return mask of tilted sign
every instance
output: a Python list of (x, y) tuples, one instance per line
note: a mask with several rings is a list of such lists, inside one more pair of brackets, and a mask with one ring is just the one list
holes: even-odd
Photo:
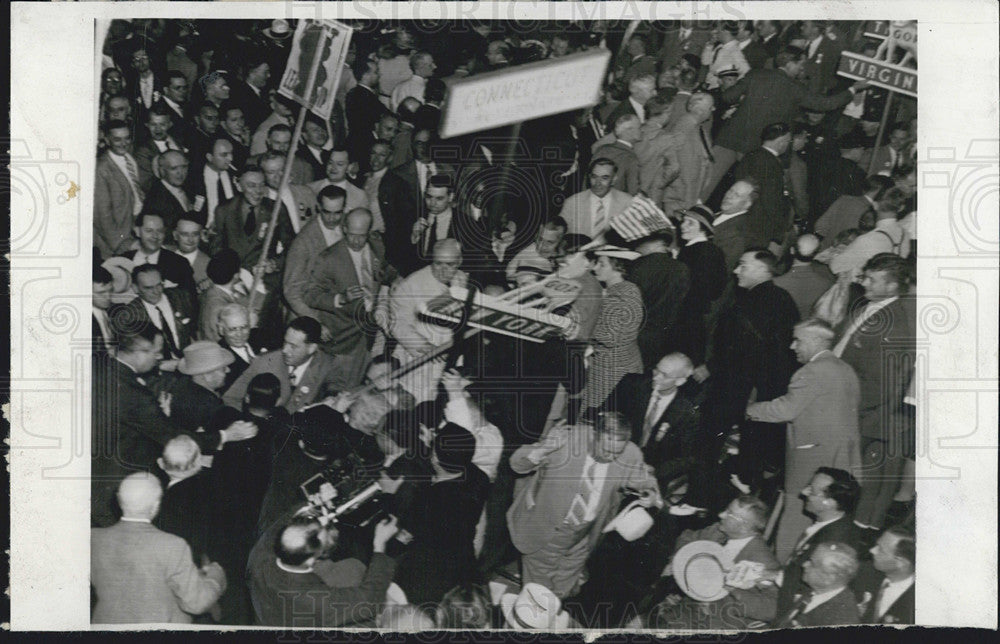
[(852, 79), (867, 81), (872, 85), (914, 97), (917, 97), (917, 73), (915, 69), (897, 66), (850, 52), (844, 50), (841, 54), (838, 74)]
[(911, 45), (916, 49), (917, 37), (917, 25), (916, 21), (872, 21), (868, 23), (864, 36), (883, 39), (887, 38), (891, 35), (893, 39), (905, 46)]
[(610, 55), (609, 50), (595, 49), (555, 59), (546, 60), (461, 79), (450, 83), (443, 109), (440, 133), (443, 139), (591, 106), (598, 102)]
[[(539, 343), (566, 330), (572, 324), (568, 318), (535, 308), (528, 304), (510, 303), (478, 292), (473, 301), (468, 322), (469, 326)], [(456, 323), (460, 321), (465, 299), (464, 289), (453, 288), (451, 294), (440, 296), (429, 301), (421, 312), (424, 317), (443, 322)]]
[[(325, 120), (329, 120), (335, 99), (337, 86), (344, 66), (352, 31), (351, 27), (333, 20), (301, 20), (296, 29), (287, 65), (278, 89), (278, 93), (303, 105)], [(318, 47), (322, 47), (322, 57), (316, 76), (314, 88), (309, 98), (305, 97), (310, 70)]]

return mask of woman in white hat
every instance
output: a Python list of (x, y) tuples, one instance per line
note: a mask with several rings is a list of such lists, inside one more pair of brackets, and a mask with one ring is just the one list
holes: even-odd
[(625, 276), (629, 263), (640, 255), (636, 252), (613, 246), (603, 246), (587, 253), (591, 263), (591, 271), (605, 287), (602, 307), (591, 341), (593, 352), (587, 372), (587, 384), (583, 399), (582, 409), (596, 408), (600, 406), (624, 375), (628, 373), (642, 373), (643, 366), (636, 338), (645, 318), (640, 289), (635, 284), (626, 280)]

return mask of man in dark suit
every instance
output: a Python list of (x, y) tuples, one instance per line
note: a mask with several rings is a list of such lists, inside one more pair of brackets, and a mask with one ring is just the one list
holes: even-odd
[(145, 38), (134, 41), (136, 43), (128, 54), (130, 63), (124, 71), (126, 92), (132, 103), (135, 122), (143, 122), (147, 111), (151, 109), (155, 103), (165, 76), (165, 71), (155, 56), (155, 44)]
[(693, 369), (691, 362), (684, 354), (674, 353), (661, 358), (648, 373), (642, 374), (627, 374), (616, 386), (603, 405), (604, 410), (622, 412), (632, 428), (632, 440), (642, 451), (645, 463), (653, 467), (661, 489), (668, 489), (670, 483), (680, 476), (687, 473), (701, 462), (703, 443), (700, 434), (700, 413), (690, 400), (677, 389), (689, 379)]
[(149, 135), (145, 142), (135, 148), (135, 157), (141, 172), (145, 179), (141, 186), (143, 190), (148, 192), (160, 174), (154, 166), (154, 161), (161, 154), (169, 150), (186, 151), (181, 144), (172, 137), (169, 132), (172, 126), (171, 110), (159, 103), (147, 112), (145, 125)]
[(747, 215), (748, 233), (747, 246), (767, 248), (777, 256), (781, 256), (791, 222), (790, 222), (783, 167), (779, 157), (787, 151), (791, 142), (791, 132), (787, 123), (774, 123), (766, 126), (761, 133), (762, 146), (746, 154), (736, 167), (735, 174), (737, 180), (750, 179), (758, 186), (758, 196)]
[(255, 48), (251, 48), (247, 57), (243, 62), (242, 69), (242, 79), (234, 82), (231, 91), (231, 97), (243, 110), (246, 126), (252, 134), (267, 117), (271, 111), (267, 88), (271, 73), (270, 67), (265, 55)]
[(194, 299), (197, 289), (194, 279), (193, 268), (187, 260), (162, 246), (166, 236), (166, 231), (163, 217), (157, 213), (143, 212), (136, 219), (135, 233), (139, 241), (139, 249), (127, 252), (123, 255), (133, 261), (134, 266), (145, 264), (152, 264), (159, 268), (160, 276), (172, 283), (170, 290), (178, 288), (187, 292)]
[(230, 365), (221, 391), (227, 391), (232, 384), (238, 379), (257, 355), (250, 342), (251, 333), (250, 314), (246, 307), (238, 303), (224, 305), (219, 311), (218, 320), (218, 331), (220, 336), (219, 345), (233, 354), (234, 360)]
[(850, 625), (860, 623), (856, 596), (848, 586), (855, 577), (858, 569), (858, 552), (849, 545), (834, 541), (824, 541), (816, 546), (804, 566), (802, 580), (810, 588), (796, 595), (794, 603), (787, 613), (779, 613), (778, 618), (772, 625), (776, 628)]
[[(191, 162), (190, 172), (193, 177), (200, 177), (206, 162), (206, 155), (213, 153), (213, 142), (218, 133), (219, 125), (219, 115), (218, 108), (210, 102), (206, 101), (192, 108), (192, 126), (189, 131), (185, 144), (189, 150), (189, 158)], [(205, 194), (200, 191), (194, 191), (198, 194)]]
[(193, 299), (187, 290), (179, 289), (164, 289), (161, 270), (155, 264), (145, 263), (136, 266), (132, 273), (133, 288), (138, 296), (127, 304), (113, 306), (109, 312), (113, 328), (117, 333), (144, 327), (153, 327), (163, 335), (162, 360), (180, 360), (182, 350), (195, 338), (197, 327), (197, 316)]
[(688, 266), (673, 258), (669, 251), (674, 239), (669, 232), (659, 232), (639, 240), (636, 250), (642, 255), (629, 266), (629, 280), (637, 285), (641, 291), (645, 313), (644, 321), (637, 340), (645, 369), (650, 369), (666, 353), (670, 340), (674, 335), (674, 327), (680, 311), (680, 307), (688, 293), (691, 281)]
[(168, 72), (165, 83), (162, 89), (162, 97), (160, 103), (168, 109), (172, 124), (169, 133), (174, 140), (185, 146), (189, 146), (189, 137), (194, 126), (187, 111), (189, 84), (187, 79), (182, 72), (172, 70)]
[(151, 473), (135, 473), (125, 478), (117, 490), (117, 497), (123, 512), (122, 520), (109, 527), (92, 529), (90, 578), (98, 600), (90, 620), (95, 624), (176, 623), (192, 623), (192, 616), (206, 612), (218, 599), (226, 588), (226, 575), (218, 563), (209, 563), (199, 568), (192, 561), (191, 549), (182, 538), (161, 531), (151, 525), (159, 510), (162, 493), (161, 483)]
[(111, 304), (111, 296), (113, 289), (113, 277), (108, 270), (100, 266), (94, 266), (93, 270), (92, 313), (92, 351), (95, 356), (105, 356), (114, 353), (116, 343), (108, 311)]
[(887, 530), (881, 535), (872, 549), (872, 567), (868, 572), (878, 573), (868, 576), (869, 585), (865, 588), (861, 622), (867, 624), (913, 624), (915, 615), (915, 538), (913, 533), (905, 528), (895, 527)]
[(171, 234), (182, 216), (193, 210), (194, 198), (186, 189), (189, 166), (188, 160), (182, 152), (175, 150), (169, 150), (158, 155), (157, 160), (159, 179), (152, 184), (148, 190), (143, 205), (143, 212), (160, 215), (163, 220), (166, 234)]
[[(749, 250), (742, 255), (735, 271), (737, 286), (732, 302), (720, 315), (709, 346), (707, 363), (696, 370), (695, 376), (700, 382), (710, 375), (711, 380), (705, 406), (706, 427), (713, 438), (730, 433), (745, 417), (746, 402), (754, 388), (758, 400), (770, 400), (784, 394), (795, 365), (794, 358), (789, 348), (793, 337), (793, 326), (799, 319), (797, 308), (788, 293), (775, 285), (772, 280), (776, 260), (770, 252), (762, 250)], [(764, 468), (780, 469), (783, 462), (784, 436), (782, 430), (766, 423), (742, 423), (738, 473), (746, 484), (755, 487), (761, 482)]]
[(821, 111), (830, 111), (846, 105), (857, 91), (868, 85), (858, 81), (847, 90), (830, 96), (824, 96), (811, 91), (796, 79), (804, 66), (804, 53), (800, 48), (788, 47), (775, 58), (775, 69), (752, 69), (733, 86), (721, 94), (726, 104), (739, 104), (735, 112), (722, 128), (716, 138), (712, 153), (715, 160), (710, 178), (703, 189), (702, 198), (707, 200), (725, 174), (741, 155), (752, 151), (758, 147), (760, 134), (768, 124), (781, 122), (790, 123), (797, 117), (800, 107)]
[(725, 259), (726, 273), (732, 273), (744, 251), (748, 248), (748, 213), (758, 195), (758, 186), (750, 179), (735, 182), (723, 197), (720, 211), (713, 220), (714, 235), (712, 243), (722, 251)]
[[(424, 192), (424, 215), (414, 223), (411, 231), (410, 244), (413, 246), (418, 268), (428, 265), (432, 260), (432, 251), (435, 244), (444, 239), (456, 239), (461, 245), (464, 257), (482, 257), (491, 242), (491, 237), (486, 227), (485, 216), (475, 219), (457, 207), (455, 200), (455, 188), (452, 176), (445, 174), (435, 174), (430, 177)], [(467, 261), (463, 266), (463, 270), (469, 268)]]
[(381, 242), (369, 237), (372, 221), (371, 213), (364, 209), (355, 209), (348, 214), (343, 223), (343, 239), (322, 251), (312, 262), (304, 298), (306, 303), (318, 311), (319, 320), (331, 333), (331, 339), (323, 348), (335, 356), (350, 386), (359, 384), (368, 366), (369, 350), (373, 337), (371, 330), (377, 328), (374, 318), (374, 310), (382, 284), (391, 281), (392, 273), (385, 260), (385, 251)]
[(825, 21), (804, 21), (802, 27), (802, 34), (807, 41), (806, 52), (807, 56), (804, 70), (808, 83), (809, 90), (817, 94), (826, 95), (836, 86), (838, 79), (836, 72), (839, 64), (842, 47), (838, 42), (825, 35), (827, 25)]
[(383, 178), (379, 187), (379, 201), (381, 213), (386, 225), (385, 239), (388, 259), (401, 276), (406, 276), (424, 265), (417, 251), (417, 245), (411, 241), (413, 227), (424, 214), (424, 192), (427, 180), (437, 172), (430, 155), (431, 132), (427, 130), (414, 131), (412, 141), (413, 159), (405, 164), (392, 168)]
[(679, 21), (678, 26), (671, 29), (665, 34), (658, 56), (662, 69), (668, 69), (677, 65), (685, 54), (700, 56), (705, 45), (712, 35), (709, 29), (695, 29), (695, 21)]
[(364, 57), (358, 57), (351, 67), (358, 84), (347, 92), (345, 99), (345, 112), (349, 134), (348, 145), (350, 150), (352, 141), (360, 137), (369, 136), (382, 115), (388, 113), (388, 109), (379, 100), (378, 96), (379, 76), (379, 67), (377, 63)]
[(833, 246), (837, 236), (843, 231), (852, 228), (858, 228), (863, 226), (862, 220), (866, 213), (870, 216), (871, 220), (868, 224), (868, 229), (875, 225), (875, 209), (877, 202), (885, 191), (892, 185), (891, 180), (886, 177), (876, 175), (867, 178), (863, 194), (856, 196), (847, 193), (835, 200), (815, 223), (814, 228), (815, 233), (821, 237), (820, 251)]
[(332, 394), (349, 389), (345, 376), (337, 370), (334, 358), (319, 350), (320, 336), (320, 323), (311, 317), (299, 317), (290, 322), (285, 333), (284, 344), (280, 351), (273, 351), (257, 356), (246, 370), (222, 396), (226, 404), (236, 409), (241, 409), (248, 386), (253, 377), (261, 373), (271, 373), (277, 376), (281, 385), (280, 405), (293, 414), (303, 407)]
[(606, 130), (611, 132), (620, 117), (631, 113), (638, 116), (641, 122), (645, 122), (645, 103), (656, 94), (656, 77), (650, 73), (634, 77), (628, 84), (629, 95), (612, 111), (604, 122)]
[(189, 434), (181, 434), (168, 441), (153, 473), (160, 479), (165, 488), (159, 512), (153, 522), (156, 528), (182, 538), (190, 546), (194, 563), (200, 562), (202, 556), (207, 554), (211, 506), (206, 502), (210, 489), (209, 472), (202, 467), (201, 451), (196, 441)]
[(741, 21), (739, 30), (736, 37), (744, 57), (751, 68), (756, 69), (764, 68), (767, 62), (771, 59), (772, 55), (768, 51), (755, 36), (754, 29), (754, 25), (752, 21)]
[(755, 29), (758, 40), (767, 53), (771, 65), (773, 65), (775, 56), (780, 52), (780, 34), (781, 26), (779, 22), (767, 20), (755, 21)]
[(810, 590), (804, 586), (803, 575), (807, 563), (820, 543), (839, 542), (853, 549), (855, 553), (863, 552), (867, 548), (862, 529), (853, 522), (852, 515), (860, 493), (860, 488), (856, 479), (844, 470), (822, 467), (817, 470), (809, 484), (801, 493), (805, 498), (805, 511), (814, 517), (814, 523), (804, 531), (794, 551), (780, 571), (767, 571), (752, 593), (753, 597), (739, 593), (741, 598), (746, 597), (747, 617), (769, 622), (790, 614), (796, 603), (796, 599)]
[(860, 382), (859, 428), (861, 435), (862, 464), (866, 473), (856, 519), (859, 523), (874, 528), (881, 528), (889, 506), (899, 486), (904, 459), (902, 444), (905, 426), (902, 405), (912, 377), (916, 355), (916, 315), (914, 298), (907, 295), (913, 280), (910, 264), (893, 253), (881, 253), (871, 258), (863, 267), (862, 285), (865, 290), (865, 306), (860, 300), (849, 308), (850, 313), (843, 323), (833, 352), (854, 369)]

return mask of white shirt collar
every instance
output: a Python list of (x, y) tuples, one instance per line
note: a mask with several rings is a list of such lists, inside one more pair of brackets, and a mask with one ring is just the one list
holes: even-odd
[(713, 223), (713, 227), (717, 227), (722, 223), (736, 217), (744, 214), (749, 211), (744, 210), (738, 212), (727, 214), (719, 214)]
[(704, 234), (701, 234), (696, 237), (692, 239), (687, 241), (685, 245), (690, 246), (702, 242), (707, 242), (708, 240)]
[(150, 524), (152, 523), (150, 519), (143, 518), (121, 517), (120, 521), (126, 522), (143, 523)]
[(824, 349), (816, 354), (811, 358), (810, 358), (809, 362), (813, 362), (814, 361), (821, 356), (826, 353), (831, 353), (833, 352), (829, 349)]
[(815, 522), (804, 529), (804, 533), (809, 540), (812, 536), (822, 528), (842, 518), (845, 515), (841, 514), (842, 515), (820, 522)]
[[(157, 264), (162, 250), (161, 248), (151, 254), (147, 254), (142, 249), (136, 250), (135, 261), (135, 265), (137, 266), (148, 263), (149, 264)], [(145, 261), (139, 262), (140, 257), (145, 259)]]
[(844, 590), (844, 586), (830, 590), (824, 591), (820, 593), (816, 593), (805, 607), (802, 613), (808, 613), (819, 606), (828, 601)]
[(310, 358), (304, 363), (292, 369), (289, 373), (294, 373), (296, 378), (296, 386), (300, 385), (303, 376), (305, 372), (308, 368), (314, 356), (310, 356)]
[(343, 232), (339, 226), (332, 230), (327, 229), (319, 220), (317, 223), (326, 243), (327, 247), (331, 246), (343, 239)]
[(641, 123), (645, 123), (645, 109), (643, 105), (635, 101), (633, 97), (629, 96), (628, 99), (635, 111)]

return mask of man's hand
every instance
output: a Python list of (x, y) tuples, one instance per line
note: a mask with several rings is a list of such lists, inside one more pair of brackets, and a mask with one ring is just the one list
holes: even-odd
[(219, 583), (224, 592), (227, 585), (225, 571), (218, 562), (207, 562), (202, 566), (200, 570), (203, 575)]
[(320, 337), (321, 341), (325, 343), (329, 342), (333, 339), (333, 335), (331, 330), (325, 325), (321, 325), (321, 333)]
[(158, 399), (158, 403), (161, 409), (165, 416), (169, 417), (171, 413), (171, 409), (172, 395), (166, 392), (161, 392), (161, 393)]
[(648, 489), (643, 491), (638, 501), (639, 505), (646, 508), (654, 507), (661, 508), (663, 507), (663, 500), (661, 495), (657, 489)]
[(395, 516), (391, 515), (377, 524), (374, 531), (373, 546), (374, 553), (384, 553), (386, 545), (399, 531), (398, 522)]
[(854, 83), (851, 87), (856, 91), (860, 91), (866, 89), (872, 85), (867, 81), (862, 80)]
[(175, 372), (180, 361), (176, 359), (170, 359), (168, 360), (164, 360), (159, 362), (157, 366), (161, 372)]
[(382, 491), (388, 494), (395, 494), (404, 481), (404, 477), (401, 476), (396, 479), (390, 478), (384, 471), (380, 473), (378, 484)]
[(357, 285), (347, 288), (342, 294), (345, 303), (353, 302), (353, 301), (361, 299), (364, 297), (364, 291), (362, 287)]
[(780, 258), (782, 255), (782, 246), (776, 242), (773, 241), (768, 243), (768, 249), (775, 257)]
[(275, 272), (279, 269), (277, 263), (274, 259), (270, 259), (265, 262), (264, 267), (264, 271), (267, 275)]
[(697, 383), (702, 383), (710, 377), (710, 373), (706, 365), (700, 365), (693, 370), (692, 376)]
[(429, 226), (429, 222), (426, 218), (420, 217), (414, 224), (411, 233), (411, 242), (415, 244), (418, 243), (425, 230)]
[(256, 424), (248, 421), (236, 421), (225, 429), (226, 435), (226, 442), (237, 442), (250, 439), (256, 436), (259, 430)]

